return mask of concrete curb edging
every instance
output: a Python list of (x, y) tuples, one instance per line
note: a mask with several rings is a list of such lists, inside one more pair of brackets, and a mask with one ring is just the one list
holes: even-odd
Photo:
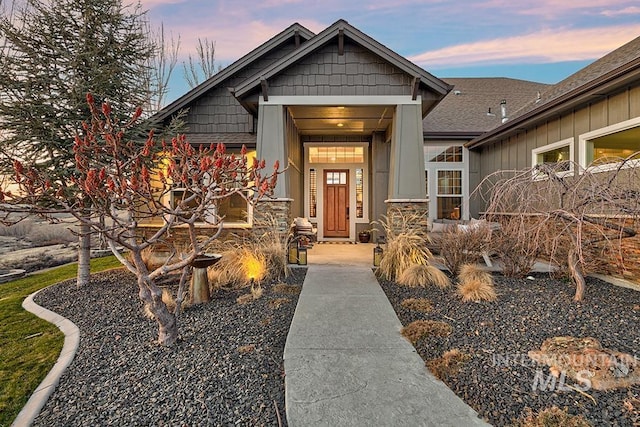
[(58, 314), (36, 304), (33, 300), (34, 296), (41, 291), (36, 291), (28, 296), (22, 303), (22, 307), (26, 310), (44, 320), (57, 326), (65, 336), (63, 347), (57, 360), (52, 369), (34, 391), (11, 425), (11, 427), (15, 427), (30, 426), (38, 415), (57, 385), (64, 372), (71, 363), (78, 349), (80, 334), (79, 329), (74, 323)]

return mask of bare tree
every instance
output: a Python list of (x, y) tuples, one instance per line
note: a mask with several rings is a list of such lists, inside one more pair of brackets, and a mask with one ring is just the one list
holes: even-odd
[(185, 78), (190, 87), (193, 88), (197, 86), (203, 81), (208, 79), (221, 69), (221, 66), (216, 67), (215, 60), (215, 42), (210, 41), (206, 38), (202, 39), (198, 38), (198, 44), (196, 47), (196, 59), (190, 55), (188, 57), (188, 63), (183, 63), (183, 69)]
[(566, 267), (576, 287), (575, 300), (582, 300), (585, 292), (585, 270), (598, 254), (619, 252), (621, 239), (636, 236), (637, 221), (640, 215), (640, 152), (625, 159), (607, 159), (608, 164), (601, 161), (584, 168), (573, 162), (566, 162), (536, 165), (535, 167), (517, 171), (500, 171), (485, 178), (476, 191), (486, 202), (487, 220), (519, 224), (519, 227), (511, 227), (512, 231), (510, 238), (525, 242), (528, 249), (534, 248), (539, 254), (544, 247), (551, 262)]
[[(250, 202), (271, 192), (276, 183), (279, 166), (276, 161), (272, 174), (265, 176), (261, 174), (266, 164), (253, 159), (252, 163), (247, 159), (245, 147), (239, 155), (227, 154), (223, 144), (195, 148), (188, 143), (184, 136), (173, 138), (171, 142), (158, 144), (152, 131), (143, 146), (126, 138), (127, 132), (133, 129), (142, 112), (139, 108), (132, 118), (122, 121), (113, 116), (108, 102), (103, 104), (100, 111), (95, 105), (93, 98), (89, 94), (88, 101), (92, 121), (83, 125), (83, 133), (76, 136), (73, 150), (78, 173), (68, 182), (45, 170), (14, 161), (14, 178), (21, 191), (19, 196), (0, 190), (0, 200), (10, 204), (6, 210), (23, 208), (46, 216), (55, 213), (69, 213), (88, 228), (105, 236), (114, 253), (126, 268), (137, 275), (140, 298), (157, 321), (159, 329), (159, 343), (166, 345), (174, 344), (178, 335), (175, 313), (170, 312), (162, 299), (162, 292), (156, 282), (170, 272), (183, 269), (177, 303), (179, 307), (189, 266), (211, 241), (217, 238), (222, 229), (222, 219), (216, 213), (215, 207), (222, 200), (237, 194)], [(182, 244), (181, 256), (169, 256), (163, 265), (150, 269), (144, 261), (143, 251), (160, 243), (173, 247), (166, 234), (177, 226), (186, 231), (187, 239)], [(209, 222), (216, 227), (203, 241), (197, 232), (196, 222)], [(150, 236), (146, 236), (141, 224), (151, 218), (159, 222)], [(167, 203), (168, 195), (178, 187), (182, 195), (173, 203)], [(130, 261), (118, 253), (117, 244), (130, 251)]]

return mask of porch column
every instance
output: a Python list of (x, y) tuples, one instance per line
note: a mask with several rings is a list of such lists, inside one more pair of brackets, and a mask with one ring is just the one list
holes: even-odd
[(396, 116), (394, 121), (391, 145), (391, 158), (389, 182), (389, 199), (425, 199), (426, 195), (425, 171), (422, 124), (421, 105), (417, 104), (401, 104), (396, 106)]
[[(287, 143), (285, 133), (285, 116), (282, 104), (265, 104), (261, 97), (259, 108), (256, 151), (258, 159), (264, 159), (266, 163), (265, 173), (270, 174), (276, 160), (280, 162), (280, 171), (288, 167), (288, 160)], [(272, 197), (264, 197), (254, 204), (252, 234), (257, 237), (268, 231), (286, 233), (292, 220), (291, 209), (291, 201), (289, 187), (289, 172), (287, 171), (279, 175)]]
[[(402, 226), (407, 226), (415, 230), (420, 234), (426, 235), (427, 230), (428, 204), (426, 197), (426, 188), (421, 106), (419, 102), (410, 104), (397, 104), (391, 143), (390, 164), (388, 198), (385, 202), (387, 206), (387, 216), (391, 226), (396, 232), (400, 232)], [(402, 219), (414, 214), (415, 218), (408, 222)]]
[[(275, 161), (279, 161), (281, 171), (288, 166), (288, 159), (287, 146), (285, 136), (285, 119), (282, 105), (277, 104), (273, 105), (261, 103), (259, 109), (257, 136), (257, 156), (259, 160), (264, 159), (266, 162), (266, 168), (264, 173), (270, 174)], [(285, 172), (279, 176), (273, 195), (276, 198), (290, 198), (289, 191), (288, 172)]]

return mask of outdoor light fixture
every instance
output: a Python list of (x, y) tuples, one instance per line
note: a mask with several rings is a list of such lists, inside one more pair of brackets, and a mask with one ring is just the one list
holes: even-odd
[(307, 265), (307, 248), (305, 247), (299, 247), (298, 250), (298, 264), (301, 265)]
[(375, 267), (379, 267), (383, 256), (383, 250), (381, 246), (380, 248), (380, 240), (378, 240), (377, 243), (376, 247), (374, 247), (373, 252), (373, 264)]
[(289, 244), (288, 253), (288, 263), (293, 264), (297, 264), (298, 262), (298, 247), (297, 242), (296, 242), (292, 240)]

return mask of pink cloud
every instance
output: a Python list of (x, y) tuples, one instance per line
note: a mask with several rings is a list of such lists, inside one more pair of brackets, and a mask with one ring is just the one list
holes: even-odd
[[(186, 57), (189, 54), (194, 54), (198, 38), (207, 39), (216, 43), (216, 58), (218, 62), (227, 65), (265, 42), (292, 24), (291, 21), (285, 21), (274, 20), (267, 23), (262, 21), (253, 20), (251, 21), (227, 20), (226, 23), (221, 21), (216, 25), (200, 25), (192, 23), (181, 25), (173, 25), (170, 30), (175, 34), (180, 34), (182, 56)], [(320, 31), (327, 26), (314, 21), (304, 20), (298, 20), (300, 24), (315, 32)]]
[(640, 14), (640, 7), (635, 6), (631, 6), (629, 7), (618, 9), (612, 9), (601, 12), (601, 14), (605, 16), (610, 17), (625, 15), (636, 15)]
[(604, 27), (585, 29), (573, 29), (545, 30), (529, 34), (475, 42), (429, 51), (408, 57), (411, 61), (428, 68), (448, 66), (454, 66), (505, 63), (546, 63), (577, 60), (584, 60), (598, 58), (628, 42), (640, 33), (640, 23), (631, 25)]

